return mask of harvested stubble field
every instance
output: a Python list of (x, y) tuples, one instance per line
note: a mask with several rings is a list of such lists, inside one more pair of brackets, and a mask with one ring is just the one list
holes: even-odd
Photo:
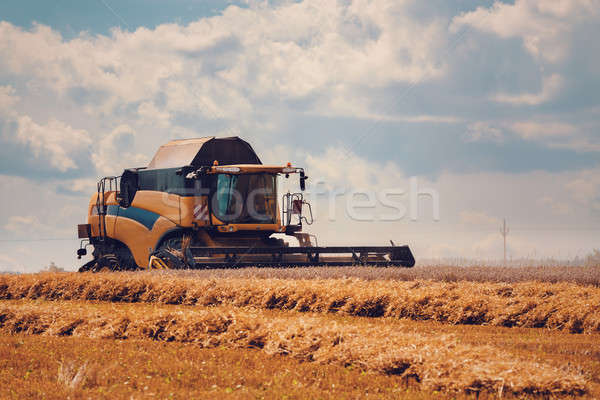
[(146, 339), (163, 342), (193, 343), (201, 348), (257, 349), (269, 355), (287, 356), (295, 360), (323, 365), (334, 365), (419, 381), (421, 388), (430, 392), (436, 391), (466, 393), (479, 391), (507, 395), (582, 395), (588, 390), (585, 376), (575, 369), (562, 368), (509, 353), (492, 346), (463, 343), (455, 335), (419, 333), (413, 329), (381, 320), (359, 319), (330, 319), (325, 316), (313, 315), (296, 316), (293, 312), (267, 311), (224, 306), (214, 307), (194, 307), (139, 304), (110, 304), (83, 302), (18, 301), (4, 301), (0, 309), (1, 333), (11, 335), (20, 333), (50, 336), (71, 336), (75, 338), (97, 339), (138, 340)]
[[(88, 342), (104, 346), (107, 338), (116, 343), (143, 341), (173, 342), (173, 346), (191, 345), (198, 351), (228, 351), (238, 354), (261, 354), (264, 366), (286, 361), (311, 371), (346, 371), (350, 374), (367, 374), (384, 383), (377, 392), (364, 382), (334, 393), (305, 384), (305, 391), (283, 384), (273, 391), (250, 385), (238, 392), (231, 381), (216, 387), (231, 389), (231, 396), (281, 398), (285, 391), (296, 397), (356, 398), (358, 393), (376, 393), (382, 398), (426, 398), (436, 393), (464, 397), (472, 393), (486, 393), (490, 396), (600, 396), (600, 287), (570, 283), (530, 282), (453, 282), (415, 280), (306, 277), (300, 270), (277, 271), (281, 274), (301, 274), (295, 277), (252, 276), (252, 270), (239, 271), (205, 271), (198, 273), (43, 274), (0, 277), (0, 332), (8, 338), (23, 338), (23, 334), (68, 338), (76, 343)], [(88, 383), (72, 388), (67, 384), (58, 385), (74, 396), (99, 395), (112, 387), (115, 395), (137, 393), (119, 384), (96, 378), (95, 372)], [(45, 375), (55, 385), (65, 373), (65, 365), (55, 365), (55, 373)], [(178, 388), (177, 397), (185, 397), (186, 393), (206, 393), (188, 386)], [(154, 393), (166, 393), (168, 386), (159, 388), (150, 385)], [(80, 365), (94, 364), (94, 359), (79, 360)], [(298, 376), (295, 381), (308, 383), (305, 376)], [(328, 385), (337, 385), (340, 381), (325, 379)], [(71, 383), (78, 372), (71, 370)], [(251, 380), (247, 370), (242, 380)], [(269, 271), (253, 270), (261, 275)]]
[(172, 342), (168, 343), (144, 340), (113, 340), (31, 335), (0, 336), (0, 358), (2, 365), (0, 372), (0, 399), (47, 399), (51, 400), (80, 399), (283, 399), (356, 399), (369, 394), (369, 398), (417, 399), (422, 400), (433, 398), (442, 399), (442, 395), (425, 394), (412, 389), (406, 390), (401, 378), (367, 373), (354, 369), (323, 365), (316, 368), (313, 364), (297, 362), (287, 357), (270, 357), (259, 351), (221, 348), (203, 349), (193, 344)]
[(211, 278), (189, 275), (138, 273), (90, 274), (43, 274), (0, 277), (0, 299), (92, 300), (135, 303), (140, 302), (181, 305), (199, 305), (206, 306), (225, 305), (306, 312), (372, 317), (386, 317), (436, 321), (451, 324), (485, 325), (511, 327), (549, 328), (576, 333), (600, 333), (600, 288), (569, 283), (524, 282), (510, 283), (448, 282), (416, 280), (412, 281), (371, 281), (359, 279), (347, 279)]

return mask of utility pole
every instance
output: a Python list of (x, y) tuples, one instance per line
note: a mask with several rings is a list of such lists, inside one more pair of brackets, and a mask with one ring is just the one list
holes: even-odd
[(503, 225), (501, 229), (500, 230), (501, 235), (503, 236), (504, 246), (504, 266), (506, 266), (506, 260), (507, 262), (506, 255), (506, 238), (509, 232), (509, 230), (506, 225), (506, 219), (503, 219)]

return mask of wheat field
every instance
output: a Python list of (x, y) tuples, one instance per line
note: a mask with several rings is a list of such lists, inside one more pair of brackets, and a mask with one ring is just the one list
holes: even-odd
[(301, 361), (355, 367), (388, 375), (399, 375), (416, 379), (425, 390), (453, 392), (474, 392), (483, 391), (501, 394), (580, 395), (586, 393), (586, 380), (580, 373), (562, 371), (547, 364), (516, 358), (493, 347), (463, 344), (450, 335), (431, 335), (415, 333), (408, 335), (395, 335), (392, 327), (381, 324), (333, 322), (319, 316), (290, 316), (229, 307), (172, 310), (166, 307), (133, 307), (129, 305), (111, 306), (109, 310), (104, 306), (78, 302), (49, 302), (28, 301), (5, 303), (0, 309), (0, 332), (7, 334), (25, 333), (39, 335), (115, 339), (148, 339), (158, 341), (191, 342), (203, 348), (229, 347), (259, 349), (270, 355), (288, 356)]
[[(320, 399), (327, 400), (368, 398), (379, 399), (412, 400), (445, 399), (447, 394), (421, 391), (414, 385), (406, 386), (403, 378), (365, 372), (355, 368), (300, 362), (288, 357), (269, 356), (260, 351), (230, 348), (201, 348), (193, 343), (161, 342), (150, 340), (117, 340), (18, 334), (20, 335), (0, 335), (0, 360), (4, 360), (0, 374), (0, 399), (42, 399), (53, 400), (76, 399), (226, 399)], [(475, 396), (456, 394), (455, 399), (467, 399)], [(483, 392), (479, 398), (487, 398)]]
[[(340, 276), (341, 269), (315, 271), (295, 269), (277, 271), (252, 269), (248, 270), (155, 273), (47, 273), (24, 275), (0, 275), (0, 337), (21, 337), (69, 338), (75, 344), (91, 340), (94, 346), (105, 346), (103, 341), (134, 341), (191, 345), (205, 351), (259, 352), (265, 365), (277, 363), (282, 358), (301, 365), (312, 365), (311, 372), (333, 367), (370, 374), (410, 387), (409, 381), (417, 392), (389, 392), (379, 398), (428, 398), (436, 393), (448, 396), (535, 397), (573, 397), (596, 398), (600, 391), (600, 288), (593, 284), (515, 279), (509, 282), (481, 280), (475, 275), (469, 280), (443, 280), (443, 272), (434, 280), (400, 278), (374, 279), (362, 269), (352, 269), (353, 275)], [(109, 388), (99, 383), (92, 387), (69, 388), (69, 384), (59, 384), (68, 393), (95, 396)], [(54, 373), (43, 373), (53, 383), (74, 380), (78, 372), (60, 368)], [(355, 386), (350, 396), (355, 399), (360, 390)], [(134, 392), (125, 387), (128, 398)], [(294, 389), (298, 399), (305, 397)], [(71, 380), (63, 378), (70, 371)]]
[(143, 274), (137, 273), (89, 274), (42, 274), (0, 277), (0, 299), (95, 300), (114, 302), (146, 302), (153, 303), (210, 306), (216, 305), (249, 306), (265, 309), (293, 310), (298, 312), (333, 313), (356, 316), (401, 318), (417, 320), (431, 320), (451, 324), (485, 325), (511, 327), (549, 328), (576, 333), (600, 333), (600, 288), (569, 283), (524, 282), (506, 283), (416, 281), (374, 281), (355, 279), (208, 278), (167, 274)]
[(254, 278), (261, 279), (268, 278), (291, 279), (333, 279), (356, 278), (363, 280), (387, 280), (400, 281), (429, 280), (445, 282), (457, 282), (461, 281), (480, 282), (513, 283), (522, 282), (571, 283), (583, 285), (600, 286), (600, 267), (551, 266), (537, 265), (513, 267), (505, 267), (483, 265), (466, 267), (454, 266), (418, 266), (411, 268), (377, 268), (361, 266), (343, 267), (324, 267), (314, 268), (308, 267), (286, 268), (252, 268), (182, 271), (165, 271), (164, 273), (171, 275), (218, 279), (229, 278)]

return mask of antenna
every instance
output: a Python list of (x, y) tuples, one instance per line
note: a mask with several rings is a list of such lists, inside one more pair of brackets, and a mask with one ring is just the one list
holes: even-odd
[(505, 267), (507, 263), (505, 262), (507, 261), (506, 254), (506, 239), (508, 234), (510, 230), (507, 228), (506, 223), (506, 219), (503, 219), (503, 225), (501, 229), (500, 230), (501, 235), (503, 236), (504, 246), (504, 265)]

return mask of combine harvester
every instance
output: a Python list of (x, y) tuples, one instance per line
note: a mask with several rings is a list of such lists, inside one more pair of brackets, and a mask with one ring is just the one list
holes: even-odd
[[(311, 207), (304, 197), (305, 183), (308, 178), (303, 169), (288, 164), (284, 166), (264, 166), (250, 145), (238, 137), (224, 138), (207, 137), (195, 139), (173, 141), (161, 146), (148, 166), (143, 168), (126, 169), (120, 177), (102, 177), (88, 207), (88, 223), (79, 225), (77, 231), (82, 244), (77, 252), (79, 258), (87, 254), (87, 246), (93, 246), (93, 260), (82, 266), (79, 272), (151, 269), (187, 269), (257, 267), (323, 266), (346, 266), (355, 265), (412, 267), (415, 261), (408, 246), (351, 246), (319, 247), (313, 235), (302, 232), (303, 223), (310, 225), (313, 220)], [(286, 194), (281, 197), (282, 203), (278, 205), (277, 180), (278, 175), (299, 177), (300, 192)], [(300, 246), (290, 246), (284, 240), (273, 237), (274, 233), (296, 237)]]

